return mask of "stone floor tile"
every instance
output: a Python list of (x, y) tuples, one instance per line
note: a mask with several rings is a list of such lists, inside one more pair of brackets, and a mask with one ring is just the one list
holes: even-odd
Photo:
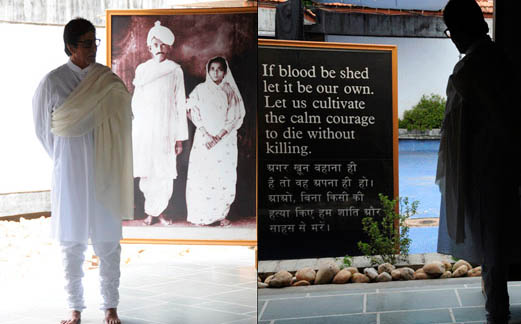
[(432, 291), (445, 290), (456, 289), (465, 288), (461, 286), (463, 285), (450, 285), (446, 286), (439, 286), (417, 287), (408, 287), (386, 288), (382, 288), (377, 291), (380, 293), (401, 293), (423, 291)]
[(211, 297), (205, 298), (199, 298), (189, 297), (181, 295), (177, 295), (173, 293), (165, 293), (156, 296), (152, 299), (166, 301), (167, 303), (175, 305), (188, 306), (194, 306), (212, 301)]
[(410, 265), (418, 265), (425, 264), (425, 258), (424, 254), (412, 254), (408, 256), (408, 259), (407, 264)]
[(471, 307), (453, 308), (452, 310), (454, 317), (457, 322), (485, 321), (486, 319), (486, 312), (484, 306), (479, 306), (481, 307)]
[(328, 291), (316, 291), (318, 292), (310, 291), (308, 296), (313, 297), (327, 296), (346, 295), (360, 294), (371, 293), (376, 293), (376, 288), (355, 288), (353, 289), (334, 290)]
[(518, 323), (518, 324), (521, 323), (521, 304), (513, 305), (511, 303), (510, 307), (511, 317), (511, 322)]
[(120, 284), (121, 287), (135, 288), (137, 289), (144, 288), (146, 289), (147, 287), (159, 284), (167, 283), (171, 282), (175, 282), (179, 280), (177, 277), (173, 276), (157, 277), (159, 276), (131, 276), (127, 277), (123, 272)]
[(237, 288), (241, 288), (252, 289), (256, 291), (257, 289), (257, 280), (250, 280), (252, 279), (251, 277), (249, 281), (246, 281), (240, 284), (236, 285)]
[(352, 266), (360, 268), (371, 267), (372, 265), (369, 257), (361, 256), (356, 256), (352, 257)]
[(337, 263), (337, 258), (329, 257), (325, 257), (327, 258), (319, 258), (317, 263), (318, 267), (319, 267), (326, 264), (333, 263)]
[(380, 324), (412, 323), (417, 324), (440, 323), (448, 323), (453, 322), (448, 309), (435, 310), (410, 311), (396, 312), (388, 312), (380, 313)]
[(521, 286), (509, 286), (508, 289), (509, 296), (510, 298), (510, 303), (513, 304), (517, 304), (521, 303)]
[(228, 292), (224, 292), (213, 295), (206, 297), (215, 301), (228, 302), (251, 307), (256, 307), (257, 303), (257, 297), (256, 290), (250, 289), (239, 289)]
[(149, 305), (166, 305), (167, 301), (159, 297), (142, 297), (132, 296), (125, 294), (120, 294), (120, 302), (118, 308), (119, 311), (129, 311), (147, 307)]
[(259, 261), (258, 264), (258, 272), (261, 273), (272, 273), (277, 272), (279, 261)]
[[(242, 261), (235, 259), (235, 254), (220, 253), (219, 257), (229, 263), (225, 267), (222, 262), (215, 266), (215, 262), (202, 260), (195, 262), (192, 256), (184, 257), (179, 261), (173, 261), (163, 253), (156, 253), (157, 259), (150, 254), (159, 246), (144, 246), (149, 256), (122, 265), (122, 276), (120, 288), (120, 303), (118, 311), (125, 324), (172, 324), (227, 323), (235, 321), (239, 324), (253, 324), (256, 320), (256, 272), (252, 260), (247, 268)], [(59, 260), (28, 276), (14, 276), (8, 280), (0, 277), (0, 323), (5, 324), (55, 324), (69, 316), (66, 306), (61, 265)], [(103, 312), (99, 310), (100, 297), (98, 270), (85, 270), (84, 286), (87, 309), (82, 312), (82, 324), (101, 324), (103, 319)], [(203, 280), (184, 279), (183, 276), (192, 276), (199, 273), (207, 278), (220, 279), (228, 284), (221, 284)], [(196, 308), (201, 304), (210, 304), (213, 308)], [(235, 281), (230, 280), (232, 276), (237, 276)], [(237, 292), (238, 297), (228, 293)], [(27, 305), (31, 306), (30, 312), (27, 311)], [(237, 302), (238, 298), (242, 299), (243, 303)], [(209, 299), (201, 297), (208, 294)], [(253, 256), (253, 252), (247, 251)]]
[(252, 311), (254, 314), (256, 310), (256, 306), (249, 306), (233, 303), (228, 302), (210, 301), (211, 302), (202, 303), (197, 305), (198, 307), (208, 309), (220, 311), (224, 311), (244, 315), (251, 316)]
[(256, 308), (255, 311), (245, 313), (243, 314), (251, 317), (257, 318), (257, 315), (258, 313)]
[(145, 286), (139, 288), (143, 290), (153, 291), (157, 293), (167, 293), (171, 292), (177, 295), (181, 295), (189, 297), (199, 298), (217, 294), (236, 290), (236, 288), (230, 285), (224, 285), (207, 282), (202, 282), (194, 280), (182, 280), (180, 281), (172, 282), (168, 282), (163, 284), (159, 282), (155, 285)]
[(262, 311), (264, 306), (267, 302), (268, 301), (258, 299), (257, 304), (257, 309), (259, 313)]
[(210, 323), (215, 324), (221, 324), (242, 319), (248, 319), (251, 317), (229, 312), (216, 311), (195, 306), (184, 306), (170, 305), (169, 307), (157, 306), (151, 306), (147, 308), (134, 311), (122, 312), (122, 315), (134, 318), (139, 318), (145, 313), (147, 319), (160, 323), (171, 324), (175, 323), (192, 324)]
[(257, 322), (256, 318), (245, 318), (247, 319), (242, 319), (229, 322), (223, 323), (226, 324), (257, 324)]
[(297, 260), (296, 267), (297, 270), (308, 267), (312, 268), (316, 270), (318, 269), (318, 259), (316, 258), (311, 258), (309, 259), (301, 259)]
[(16, 321), (21, 318), (27, 316), (27, 311), (8, 311), (10, 312), (1, 311), (0, 314), (0, 323), (5, 323), (13, 321)]
[(476, 306), (484, 306), (485, 302), (485, 299), (481, 291), (481, 287), (477, 287), (475, 288), (457, 289), (457, 292), (460, 298), (463, 307)]
[(214, 269), (212, 272), (216, 273), (220, 273), (230, 275), (243, 277), (256, 280), (257, 276), (257, 272), (255, 268), (251, 266), (247, 267), (243, 267), (225, 268)]
[(445, 260), (450, 262), (453, 263), (455, 262), (452, 258), (451, 256), (434, 252), (430, 253), (424, 253), (423, 256), (424, 254), (425, 263), (429, 263), (433, 261), (440, 261)]
[(276, 270), (277, 271), (285, 270), (286, 271), (296, 271), (297, 269), (296, 267), (297, 263), (297, 259), (293, 259), (295, 260), (282, 260), (280, 261)]
[(367, 294), (367, 312), (378, 312), (403, 310), (426, 309), (449, 307), (460, 307), (454, 290), (448, 289), (449, 290), (426, 291), (397, 292), (391, 293)]
[(315, 324), (319, 323), (322, 324), (373, 324), (377, 322), (376, 318), (377, 314), (357, 314), (355, 315), (331, 316), (325, 316), (309, 318), (288, 319), (280, 320), (276, 320), (274, 324)]
[[(182, 280), (193, 280), (201, 282), (207, 282), (220, 284), (233, 285), (238, 285), (246, 283), (252, 283), (252, 276), (246, 277), (248, 276), (241, 276), (237, 275), (218, 272), (205, 272), (207, 273), (202, 273), (190, 275), (186, 275), (182, 277)], [(250, 286), (254, 287), (256, 286), (253, 282)]]
[(353, 295), (351, 296), (335, 296), (334, 298), (320, 297), (313, 297), (297, 298), (283, 299), (268, 303), (263, 309), (260, 320), (294, 318), (329, 315), (340, 315), (354, 313), (361, 313), (363, 310), (363, 295)]
[(160, 295), (162, 295), (163, 294), (152, 290), (145, 290), (137, 288), (131, 288), (123, 286), (120, 286), (119, 292), (120, 296), (127, 295), (131, 297), (134, 296), (139, 298), (152, 297)]

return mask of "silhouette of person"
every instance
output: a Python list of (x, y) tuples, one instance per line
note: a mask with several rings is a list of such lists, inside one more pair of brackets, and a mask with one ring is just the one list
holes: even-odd
[(440, 222), (440, 231), (446, 230), (451, 240), (452, 255), (482, 266), (482, 274), (488, 323), (507, 323), (510, 316), (507, 284), (509, 264), (520, 263), (521, 249), (516, 241), (521, 222), (519, 191), (520, 180), (519, 171), (520, 160), (517, 139), (521, 138), (520, 110), (514, 96), (520, 88), (506, 55), (488, 36), (488, 27), (481, 10), (475, 0), (449, 0), (443, 12), (443, 18), (448, 30), (444, 31), (464, 57), (456, 64), (447, 84), (447, 102), (441, 137), (436, 179), (442, 194), (442, 209), (446, 214), (445, 222)]

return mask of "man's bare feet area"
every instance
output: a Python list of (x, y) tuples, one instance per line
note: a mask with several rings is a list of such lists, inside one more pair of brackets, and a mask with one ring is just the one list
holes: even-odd
[(152, 224), (154, 220), (152, 216), (150, 215), (149, 215), (143, 220), (143, 224), (147, 226), (153, 225)]
[(165, 218), (164, 214), (160, 214), (158, 218), (158, 219), (163, 226), (168, 226), (173, 224), (171, 220)]
[(228, 219), (224, 219), (220, 221), (220, 226), (225, 227), (230, 227), (231, 225), (231, 221), (228, 220)]
[(105, 311), (105, 320), (104, 324), (121, 324), (121, 322), (118, 316), (116, 308), (110, 308)]
[(60, 324), (80, 324), (81, 320), (81, 312), (75, 310), (71, 312), (71, 315), (70, 319), (61, 321)]

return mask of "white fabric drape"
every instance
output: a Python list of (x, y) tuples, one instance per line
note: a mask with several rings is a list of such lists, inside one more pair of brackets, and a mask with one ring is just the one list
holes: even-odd
[(105, 66), (95, 64), (82, 82), (76, 87), (63, 104), (54, 111), (52, 118), (52, 125), (51, 132), (55, 135), (65, 137), (73, 137), (82, 136), (94, 130), (94, 178), (96, 199), (100, 201), (105, 207), (124, 219), (132, 219), (133, 213), (133, 189), (132, 146), (131, 138), (132, 120), (130, 102), (131, 98), (122, 81)]
[(176, 141), (183, 141), (188, 139), (188, 132), (186, 112), (186, 95), (184, 85), (183, 71), (177, 63), (169, 60), (157, 62), (152, 59), (139, 65), (136, 69), (136, 75), (133, 82), (135, 88), (132, 100), (132, 108), (134, 116), (133, 130), (134, 160), (134, 177), (148, 177), (174, 179), (177, 177), (177, 171), (175, 147)]
[[(208, 63), (206, 69), (206, 82), (197, 85), (190, 95), (187, 106), (190, 110), (190, 116), (196, 128), (193, 145), (190, 154), (187, 181), (186, 197), (187, 207), (187, 220), (192, 223), (205, 225), (225, 219), (235, 198), (237, 173), (237, 130), (242, 124), (245, 113), (244, 102), (228, 65), (226, 74), (219, 85), (212, 81), (208, 73)], [(223, 129), (228, 133), (214, 146), (209, 149), (204, 145), (210, 140), (205, 134), (203, 129), (213, 136), (218, 135)]]
[(80, 85), (92, 68), (99, 64), (93, 64), (83, 69), (77, 66), (70, 61), (50, 72), (43, 78), (35, 92), (33, 99), (33, 115), (36, 135), (42, 145), (53, 161), (51, 201), (51, 236), (58, 241), (67, 241), (87, 243), (89, 238), (94, 242), (111, 241), (117, 241), (122, 238), (121, 215), (108, 209), (96, 198), (94, 181), (95, 177), (94, 152), (95, 141), (94, 130), (90, 131), (83, 135), (74, 137), (56, 136), (51, 132), (51, 122), (53, 112), (64, 103), (73, 91)]
[[(93, 244), (93, 248), (100, 261), (100, 289), (103, 300), (100, 305), (100, 309), (105, 310), (111, 308), (117, 308), (119, 301), (120, 265), (121, 246), (118, 240), (114, 242), (99, 242)], [(84, 276), (83, 267), (87, 245), (83, 243), (73, 242), (60, 242), (62, 261), (64, 268), (65, 289), (67, 296), (68, 305), (71, 310), (81, 311), (86, 308), (84, 300), (84, 290), (82, 280)]]
[(174, 182), (172, 179), (164, 178), (160, 178), (142, 177), (139, 181), (139, 187), (143, 194), (145, 199), (144, 206), (144, 212), (148, 215), (155, 217), (158, 217), (167, 207), (173, 192), (174, 186)]

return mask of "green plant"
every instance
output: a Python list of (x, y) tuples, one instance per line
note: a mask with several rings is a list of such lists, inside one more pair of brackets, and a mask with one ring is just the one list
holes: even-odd
[(423, 131), (428, 129), (441, 128), (444, 116), (446, 99), (437, 94), (432, 94), (429, 96), (423, 95), (418, 103), (411, 109), (404, 112), (403, 119), (399, 119), (399, 128), (405, 128), (409, 130), (419, 130)]
[[(408, 256), (411, 240), (409, 237), (409, 228), (406, 224), (407, 219), (416, 214), (419, 202), (414, 200), (410, 205), (407, 197), (391, 200), (383, 194), (379, 194), (379, 199), (383, 209), (384, 216), (381, 220), (370, 217), (366, 217), (362, 219), (363, 230), (369, 238), (369, 242), (358, 242), (358, 247), (363, 254), (370, 257), (372, 264), (378, 264), (384, 262), (388, 262), (395, 265), (399, 259)], [(399, 212), (396, 211), (397, 202), (399, 206)], [(395, 229), (395, 221), (399, 227)]]
[(302, 0), (303, 7), (306, 8), (312, 8), (313, 6), (313, 2), (310, 0)]
[(348, 255), (347, 255), (342, 258), (342, 264), (340, 265), (340, 269), (345, 269), (343, 268), (351, 267), (352, 263), (352, 258)]

